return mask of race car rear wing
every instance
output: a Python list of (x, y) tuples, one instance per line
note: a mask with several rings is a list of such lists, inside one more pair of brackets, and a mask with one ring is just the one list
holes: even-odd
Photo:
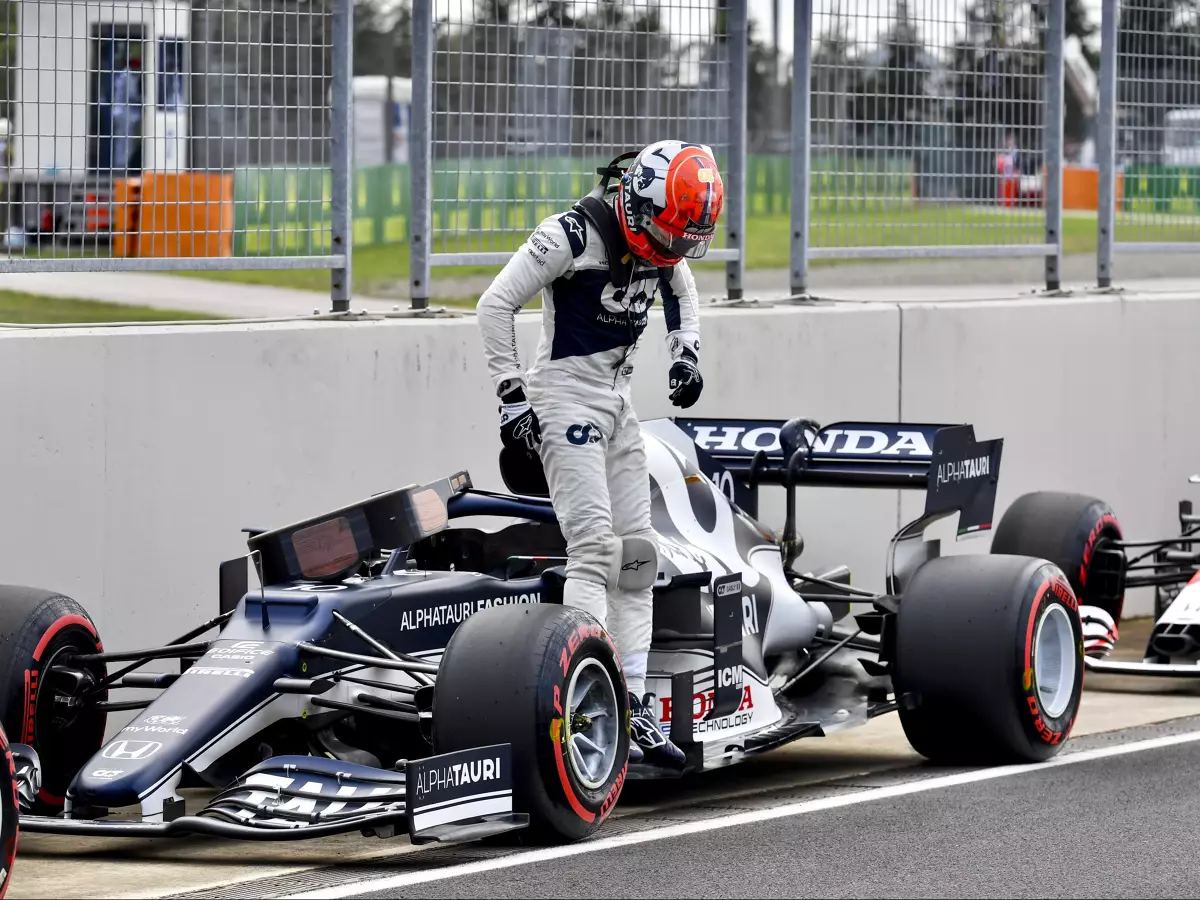
[(970, 424), (838, 422), (823, 427), (810, 419), (775, 420), (675, 418), (673, 423), (692, 439), (700, 469), (738, 505), (754, 516), (757, 511), (757, 490), (760, 485), (781, 485), (788, 489), (790, 508), (793, 489), (800, 485), (905, 489), (924, 489), (927, 493), (925, 517), (960, 511), (959, 534), (991, 529), (1003, 439), (977, 441)]

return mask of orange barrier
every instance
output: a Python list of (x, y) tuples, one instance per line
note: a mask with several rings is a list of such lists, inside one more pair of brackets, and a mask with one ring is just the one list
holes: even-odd
[[(1063, 169), (1063, 209), (1098, 211), (1098, 196), (1099, 174), (1098, 167), (1065, 165)], [(1116, 203), (1119, 207), (1123, 197), (1123, 173), (1117, 172), (1115, 184)]]
[[(232, 175), (191, 173), (149, 173), (140, 178), (140, 196), (126, 202), (136, 218), (133, 229), (121, 228), (127, 233), (136, 234), (136, 247), (124, 254), (142, 257), (212, 257), (233, 255), (234, 187)], [(118, 220), (124, 223), (130, 213), (118, 212)], [(127, 205), (117, 202), (118, 211)], [(122, 241), (122, 249), (130, 249)]]
[(121, 178), (113, 181), (111, 249), (113, 257), (136, 257), (138, 243), (137, 236), (138, 231), (141, 178)]

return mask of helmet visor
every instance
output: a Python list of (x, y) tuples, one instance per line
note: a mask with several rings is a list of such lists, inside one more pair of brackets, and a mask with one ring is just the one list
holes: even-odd
[(646, 234), (659, 252), (667, 256), (699, 259), (705, 256), (715, 234), (715, 227), (710, 227), (698, 232), (687, 232), (682, 236), (676, 235), (668, 231), (651, 218), (644, 226)]

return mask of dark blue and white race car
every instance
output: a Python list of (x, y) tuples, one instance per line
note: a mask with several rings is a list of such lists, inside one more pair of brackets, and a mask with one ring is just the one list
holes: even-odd
[[(630, 765), (627, 696), (613, 643), (596, 619), (562, 604), (564, 543), (549, 500), (526, 493), (485, 491), (462, 471), (432, 483), (409, 485), (282, 528), (249, 531), (247, 556), (221, 563), (217, 615), (165, 646), (112, 652), (80, 603), (49, 590), (0, 587), (0, 721), (14, 739), (25, 831), (150, 837), (194, 833), (252, 840), (298, 839), (347, 831), (387, 837), (402, 829), (416, 842), (468, 840), (511, 831), (519, 841), (574, 841), (592, 834), (612, 811), (628, 779), (679, 776)], [(1031, 554), (940, 555), (925, 526), (956, 515), (958, 536), (990, 529), (1003, 441), (977, 441), (971, 426), (665, 419), (645, 422), (655, 527), (661, 541), (648, 686), (664, 725), (690, 758), (685, 778), (809, 736), (820, 736), (895, 710), (914, 749), (934, 761), (958, 764), (1046, 760), (1067, 741), (1079, 704), (1084, 665), (1077, 598), (1060, 566)], [(898, 532), (888, 546), (885, 594), (857, 589), (844, 566), (802, 569), (795, 513), (799, 486), (924, 489), (925, 513)], [(758, 491), (765, 484), (784, 488), (787, 514), (780, 535), (758, 521)], [(106, 740), (107, 714), (136, 710), (129, 724)], [(199, 804), (182, 793), (191, 786), (216, 792)]]

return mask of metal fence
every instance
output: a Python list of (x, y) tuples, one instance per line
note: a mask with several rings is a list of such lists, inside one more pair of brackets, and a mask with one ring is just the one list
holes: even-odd
[(1200, 11), (1193, 5), (1179, 5), (1159, 0), (1104, 0), (1102, 8), (1102, 46), (1100, 92), (1100, 155), (1099, 248), (1096, 276), (1100, 287), (1112, 286), (1114, 253), (1195, 253), (1200, 247)]
[[(437, 0), (414, 0), (412, 297), (416, 306), (425, 304), (431, 266), (501, 265), (543, 216), (570, 204), (591, 189), (595, 165), (666, 135), (713, 144), (731, 190), (726, 241), (710, 259), (728, 259), (727, 294), (739, 297), (748, 244), (789, 235), (792, 292), (805, 293), (810, 259), (1005, 256), (1045, 257), (1047, 286), (1058, 288), (1063, 138), (1063, 101), (1064, 4), (1033, 2), (916, 5), (904, 0), (863, 0), (814, 8), (811, 0), (795, 1), (790, 147), (783, 154), (746, 156), (748, 129), (756, 149), (771, 148), (780, 89), (775, 57), (748, 43), (748, 3), (735, 0), (583, 0), (572, 2)], [(750, 103), (757, 115), (747, 123), (747, 90), (756, 77)]]
[[(312, 270), (329, 270), (332, 310), (348, 309), (352, 242), (366, 249), (375, 282), (364, 279), (358, 290), (407, 282), (414, 307), (427, 306), (435, 266), (496, 271), (544, 216), (574, 202), (595, 184), (595, 166), (666, 135), (713, 145), (729, 193), (721, 238), (702, 267), (725, 265), (726, 294), (741, 297), (746, 264), (789, 268), (792, 294), (807, 292), (810, 263), (910, 257), (1044, 257), (1046, 287), (1059, 288), (1065, 207), (1074, 251), (1095, 238), (1098, 284), (1110, 286), (1116, 253), (1192, 252), (1200, 246), (1200, 12), (1173, 0), (1102, 0), (1098, 83), (1065, 33), (1089, 7), (1060, 0), (970, 0), (966, 4), (883, 0), (794, 0), (791, 44), (778, 55), (745, 0), (400, 0), (359, 4), (366, 19), (394, 6), (400, 16), (370, 36), (381, 69), (359, 73), (389, 85), (355, 107), (355, 4), (350, 0), (0, 0), (0, 160), (3, 164), (0, 271), (113, 270)], [(356, 161), (352, 146), (381, 143), (387, 159)], [(293, 271), (254, 280), (314, 285)]]
[(1047, 14), (1035, 3), (911, 4), (903, 0), (862, 0), (813, 8), (809, 0), (796, 5), (795, 33), (796, 65), (798, 91), (808, 84), (807, 114), (794, 115), (793, 158), (810, 203), (793, 206), (794, 231), (792, 289), (798, 295), (807, 289), (807, 260), (910, 257), (1045, 256), (1053, 269), (1058, 252), (1057, 225), (1052, 221), (1062, 145), (1061, 117), (1045, 113), (1061, 104), (1063, 35), (1062, 3), (1052, 3)]
[(25, 0), (0, 3), (0, 43), (5, 57), (0, 86), (4, 123), (3, 271), (329, 269), (333, 310), (346, 310), (350, 287), (349, 140), (352, 0)]
[(568, 207), (596, 185), (596, 167), (629, 150), (668, 136), (710, 144), (726, 177), (725, 231), (707, 259), (728, 262), (727, 288), (731, 296), (741, 295), (746, 164), (747, 4), (705, 0), (544, 2), (540, 0), (482, 3), (466, 0), (415, 1), (413, 5), (413, 216), (411, 286), (414, 305), (422, 307), (429, 296), (430, 266), (502, 265), (541, 218)]

